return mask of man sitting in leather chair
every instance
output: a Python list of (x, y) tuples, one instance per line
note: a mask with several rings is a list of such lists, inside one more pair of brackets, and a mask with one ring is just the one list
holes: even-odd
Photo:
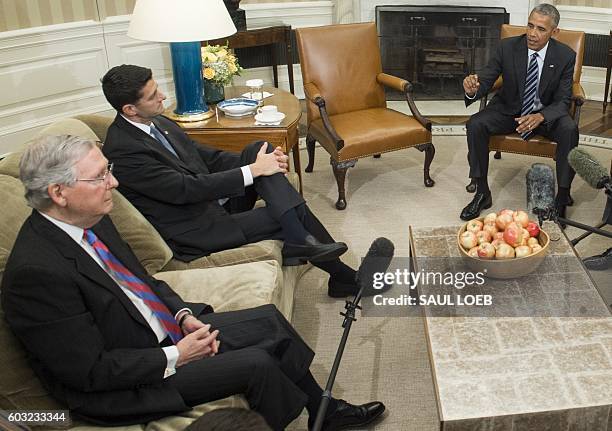
[[(268, 239), (282, 239), (285, 243), (283, 249), (284, 265), (297, 265), (307, 261), (329, 273), (328, 294), (334, 298), (356, 294), (355, 271), (337, 258), (347, 250), (346, 244), (335, 241), (286, 179), (288, 158), (281, 150), (263, 142), (255, 142), (249, 145), (239, 154), (219, 150), (193, 142), (176, 123), (163, 116), (165, 95), (159, 90), (150, 69), (132, 65), (122, 65), (110, 69), (102, 79), (103, 91), (108, 101), (117, 111), (116, 118), (109, 128), (103, 151), (106, 157), (113, 162), (116, 176), (120, 183), (119, 190), (156, 228), (179, 260), (189, 261), (214, 252)], [(267, 203), (264, 208), (253, 208), (258, 195)]]
[(502, 39), (496, 52), (480, 75), (468, 75), (463, 82), (466, 106), (488, 93), (499, 76), (503, 78), (502, 88), (485, 108), (471, 117), (466, 124), (469, 153), (470, 177), (477, 180), (477, 189), (474, 198), (461, 212), (460, 218), (467, 221), (476, 218), (482, 210), (492, 206), (492, 199), (487, 180), (489, 160), (489, 136), (518, 132), (525, 141), (537, 133), (556, 142), (556, 169), (558, 188), (556, 199), (556, 206), (559, 216), (565, 217), (566, 206), (570, 203), (570, 189), (575, 173), (568, 163), (567, 157), (571, 149), (578, 145), (578, 128), (569, 114), (572, 84), (576, 54), (569, 46), (550, 38), (558, 32), (559, 13), (554, 6), (542, 3), (533, 9), (529, 17), (526, 35)]

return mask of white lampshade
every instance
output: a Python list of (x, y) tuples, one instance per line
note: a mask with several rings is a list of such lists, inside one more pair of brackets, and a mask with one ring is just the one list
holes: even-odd
[(222, 0), (137, 0), (132, 16), (127, 35), (135, 39), (160, 42), (192, 42), (216, 39), (234, 34), (237, 30)]

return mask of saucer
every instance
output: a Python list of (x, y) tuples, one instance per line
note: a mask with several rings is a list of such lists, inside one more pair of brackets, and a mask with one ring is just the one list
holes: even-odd
[(285, 114), (281, 112), (276, 112), (274, 115), (270, 114), (265, 116), (260, 113), (259, 113), (255, 115), (255, 119), (258, 123), (267, 124), (272, 124), (279, 123), (285, 118)]
[(217, 107), (222, 111), (228, 116), (233, 116), (238, 117), (252, 114), (256, 110), (258, 106), (258, 102), (256, 100), (245, 98), (234, 98), (225, 100), (217, 104)]

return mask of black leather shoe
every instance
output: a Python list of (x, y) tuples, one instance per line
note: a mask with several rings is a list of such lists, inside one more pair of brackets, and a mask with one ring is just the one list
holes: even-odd
[(348, 248), (346, 244), (342, 242), (337, 242), (325, 244), (321, 243), (312, 236), (308, 236), (304, 244), (297, 244), (285, 243), (282, 250), (283, 262), (283, 266), (291, 266), (303, 264), (308, 261), (313, 262), (320, 262), (329, 261), (337, 258), (346, 252)]
[(481, 211), (484, 209), (488, 209), (492, 206), (492, 202), (491, 193), (483, 193), (477, 192), (472, 200), (462, 211), (460, 215), (460, 219), (467, 221), (471, 220), (479, 216)]
[[(336, 400), (338, 405), (335, 411), (324, 420), (322, 428), (323, 431), (333, 431), (361, 427), (370, 423), (377, 419), (385, 410), (385, 406), (382, 402), (376, 401), (360, 405), (353, 405), (343, 400)], [(309, 422), (309, 429), (314, 424)]]
[(592, 256), (587, 258), (583, 259), (584, 264), (588, 269), (593, 270), (606, 270), (612, 268), (612, 248), (608, 248), (608, 249), (599, 255)]

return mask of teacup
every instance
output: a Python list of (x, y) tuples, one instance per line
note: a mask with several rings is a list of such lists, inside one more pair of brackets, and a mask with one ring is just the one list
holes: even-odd
[(262, 119), (267, 120), (272, 120), (276, 118), (278, 113), (278, 111), (277, 106), (273, 105), (266, 105), (262, 107), (257, 109), (257, 113), (261, 115)]

